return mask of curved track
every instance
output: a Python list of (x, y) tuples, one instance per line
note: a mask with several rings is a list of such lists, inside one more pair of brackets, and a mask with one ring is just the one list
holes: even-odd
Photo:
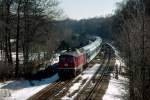
[(108, 72), (110, 68), (109, 69), (108, 63), (109, 65), (109, 59), (106, 65), (103, 69), (101, 75), (96, 79), (97, 81), (94, 86), (91, 90), (87, 96), (85, 100), (91, 100), (93, 96), (93, 95), (98, 87), (102, 87), (102, 84), (101, 84), (104, 78), (106, 72)]
[(69, 80), (65, 81), (62, 81), (64, 82), (59, 81), (55, 83), (51, 84), (45, 88), (43, 89), (39, 92), (28, 99), (29, 100), (48, 100), (46, 99), (51, 98), (58, 94), (58, 93), (64, 89), (64, 87), (68, 87), (69, 85), (72, 81), (73, 80)]

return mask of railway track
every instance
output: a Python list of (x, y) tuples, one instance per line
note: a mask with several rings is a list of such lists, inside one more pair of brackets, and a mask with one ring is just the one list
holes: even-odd
[(79, 80), (80, 80), (79, 77), (76, 77), (76, 78), (63, 81), (59, 80), (58, 82), (51, 84), (45, 88), (43, 89), (39, 92), (28, 99), (29, 100), (56, 100), (57, 98), (57, 100), (64, 96), (67, 92), (69, 88), (70, 87)]
[(72, 80), (69, 80), (65, 81), (61, 82), (63, 81), (59, 81), (55, 83), (49, 85), (45, 88), (43, 89), (39, 92), (28, 99), (29, 100), (48, 100), (48, 99), (53, 97), (58, 94), (59, 94), (60, 91), (63, 91), (64, 87), (65, 87), (69, 86)]
[(109, 70), (110, 69), (108, 65), (109, 63), (109, 59), (108, 61), (100, 76), (96, 79), (97, 81), (94, 86), (91, 90), (89, 94), (87, 96), (85, 100), (91, 100), (93, 98), (94, 94), (95, 93), (97, 88), (101, 88), (102, 86), (102, 84), (101, 84), (105, 76), (105, 72), (106, 74)]
[[(106, 56), (108, 56), (108, 58), (103, 60), (103, 62), (101, 66), (92, 78), (92, 79), (84, 88), (78, 95), (75, 99), (76, 100), (96, 100), (95, 97), (96, 90), (101, 88), (102, 86), (102, 81), (104, 80), (105, 76), (110, 70), (110, 65), (109, 67), (110, 59), (110, 55), (111, 57), (110, 53)], [(101, 98), (97, 99), (99, 100)]]

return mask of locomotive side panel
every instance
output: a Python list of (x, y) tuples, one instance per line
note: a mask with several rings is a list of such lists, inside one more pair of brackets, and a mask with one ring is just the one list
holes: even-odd
[(81, 72), (83, 69), (83, 65), (87, 63), (86, 62), (85, 54), (83, 54), (76, 58), (77, 60), (76, 61), (77, 65), (75, 66), (77, 71), (77, 72)]

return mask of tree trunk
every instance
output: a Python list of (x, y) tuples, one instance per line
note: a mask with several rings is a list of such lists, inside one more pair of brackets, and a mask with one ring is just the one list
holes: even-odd
[[(148, 93), (145, 93), (145, 86), (144, 88), (145, 84), (145, 18), (144, 20), (145, 15), (145, 11), (144, 9), (142, 16), (142, 40), (141, 38), (142, 42), (142, 60), (141, 58), (142, 62), (141, 60), (142, 66), (141, 72), (142, 74), (142, 99), (145, 100), (146, 100), (145, 97), (147, 96), (144, 96)], [(144, 8), (144, 3), (143, 5), (143, 10)]]
[[(10, 30), (11, 29), (7, 28), (6, 32), (8, 35), (8, 48), (9, 54), (8, 63), (12, 64), (13, 63), (12, 58), (12, 56), (11, 51), (12, 53), (11, 48), (11, 44), (10, 40), (11, 38), (10, 37), (11, 33), (10, 35)], [(7, 8), (7, 22), (6, 20), (7, 26), (6, 27), (10, 26), (9, 25), (10, 17), (10, 1), (8, 1)]]
[(3, 5), (5, 6), (3, 7), (4, 9), (3, 8), (4, 12), (3, 10), (5, 17), (4, 15), (4, 20), (6, 24), (5, 27), (5, 56), (6, 54), (5, 60), (9, 62), (8, 63), (12, 64), (12, 60), (11, 49), (10, 36), (9, 22), (10, 20), (10, 7), (11, 1), (10, 0), (6, 0), (6, 2), (5, 0)]
[(127, 33), (128, 37), (128, 49), (129, 47), (128, 51), (129, 49), (128, 54), (128, 60), (129, 74), (129, 88), (130, 96), (130, 100), (134, 100), (134, 90), (133, 87), (134, 89), (133, 81), (134, 83), (133, 78), (133, 68), (130, 66), (132, 66), (131, 63), (131, 50), (130, 46), (131, 48), (130, 44), (131, 46), (130, 33)]
[(21, 0), (19, 0), (17, 11), (17, 30), (16, 43), (16, 63), (15, 72), (15, 76), (18, 77), (19, 65), (19, 58), (18, 54), (19, 50), (19, 42), (20, 28), (20, 8)]
[(24, 35), (23, 39), (24, 38), (23, 44), (25, 45), (23, 45), (24, 59), (24, 64), (25, 66), (28, 62), (28, 57), (29, 59), (28, 55), (29, 57), (29, 51), (28, 53), (29, 47), (28, 49), (29, 45), (28, 47), (29, 43), (28, 44), (29, 40), (29, 23), (28, 19), (29, 21), (28, 11), (29, 7), (28, 9), (28, 0), (25, 0), (24, 9), (24, 22), (25, 24), (24, 31), (25, 29), (24, 33), (25, 31)]

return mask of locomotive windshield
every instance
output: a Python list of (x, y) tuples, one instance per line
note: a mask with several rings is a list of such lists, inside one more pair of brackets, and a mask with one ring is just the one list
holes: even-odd
[(69, 62), (69, 63), (73, 62), (73, 57), (68, 55), (61, 55), (59, 59), (61, 63), (62, 62)]
[(74, 65), (74, 57), (69, 55), (61, 55), (59, 59), (59, 63), (60, 67), (66, 67), (64, 68), (69, 67), (73, 67)]

